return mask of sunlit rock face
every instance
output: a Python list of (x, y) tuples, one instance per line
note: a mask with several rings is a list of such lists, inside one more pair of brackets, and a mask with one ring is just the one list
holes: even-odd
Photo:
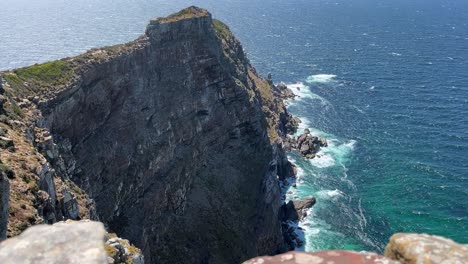
[(349, 251), (323, 251), (321, 252), (312, 253), (296, 252), (291, 252), (271, 257), (260, 257), (252, 259), (243, 263), (244, 264), (315, 264), (384, 264), (397, 264), (401, 263), (372, 253), (361, 253)]
[(449, 263), (468, 263), (468, 245), (464, 245), (453, 242), (455, 241), (438, 236), (432, 236), (425, 234), (409, 234), (399, 233), (392, 236), (389, 243), (386, 248), (385, 253), (386, 256), (408, 264), (415, 264), (422, 263), (426, 264)]
[[(63, 172), (95, 201), (97, 218), (105, 223), (114, 232), (128, 239), (142, 249), (147, 263), (237, 263), (256, 255), (280, 253), (285, 250), (279, 215), (282, 201), (277, 178), (292, 170), (278, 141), (288, 115), (281, 100), (276, 100), (272, 94), (272, 84), (259, 77), (246, 58), (241, 45), (224, 24), (213, 19), (206, 10), (191, 7), (171, 16), (151, 21), (144, 35), (135, 41), (124, 45), (94, 50), (66, 61), (72, 65), (75, 74), (70, 85), (54, 91), (48, 90), (40, 95), (38, 106), (42, 116), (37, 125), (51, 132), (58, 151), (51, 154), (51, 166)], [(70, 207), (69, 214), (77, 214), (76, 207)]]

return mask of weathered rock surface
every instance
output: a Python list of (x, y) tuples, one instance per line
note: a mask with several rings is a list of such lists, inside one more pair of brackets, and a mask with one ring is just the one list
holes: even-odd
[(418, 264), (422, 263), (427, 264), (439, 264), (437, 263), (457, 264), (468, 263), (468, 245), (457, 244), (452, 240), (437, 236), (433, 236), (425, 234), (409, 234), (399, 233), (392, 236), (389, 243), (386, 248), (385, 255), (390, 258), (395, 259), (407, 264)]
[(385, 256), (381, 256), (371, 253), (361, 253), (349, 251), (324, 251), (311, 253), (295, 252), (291, 252), (271, 257), (267, 256), (263, 257), (258, 257), (245, 262), (243, 264), (255, 264), (259, 263), (268, 264), (280, 263), (301, 264), (323, 264), (327, 263), (342, 264), (369, 264), (373, 263), (402, 264), (459, 264), (468, 263), (468, 245), (458, 244), (451, 240), (437, 236), (432, 236), (425, 234), (408, 234), (400, 233), (392, 236), (385, 250)]
[(144, 258), (139, 249), (130, 244), (128, 240), (122, 239), (113, 234), (109, 234), (105, 232), (103, 224), (99, 222), (94, 222), (87, 220), (76, 222), (71, 220), (64, 222), (59, 222), (53, 225), (39, 225), (29, 228), (20, 235), (0, 243), (0, 262), (3, 264), (23, 263), (46, 264), (67, 264), (71, 263), (90, 264), (144, 264)]
[(125, 263), (128, 264), (144, 264), (144, 258), (140, 250), (132, 245), (130, 243), (128, 240), (117, 237), (115, 234), (107, 234), (106, 237), (107, 240), (104, 245), (106, 251), (108, 255), (108, 263), (111, 264)]
[(399, 264), (399, 262), (371, 253), (361, 253), (349, 251), (323, 251), (314, 253), (294, 252), (290, 252), (270, 257), (267, 256), (255, 258), (245, 262), (242, 264), (274, 264), (278, 263), (287, 264), (354, 264)]
[[(8, 107), (10, 114), (21, 101), (22, 116), (11, 114), (22, 121), (9, 122), (14, 131), (22, 129), (15, 143), (27, 138), (43, 157), (27, 166), (32, 175), (40, 168), (37, 177), (38, 186), (32, 186), (29, 195), (34, 196), (33, 205), (39, 204), (38, 217), (30, 216), (31, 221), (25, 226), (19, 226), (26, 221), (17, 215), (12, 230), (19, 230), (39, 221), (54, 222), (61, 219), (91, 217), (95, 201), (98, 218), (114, 231), (142, 248), (147, 263), (236, 263), (256, 255), (277, 253), (286, 250), (279, 219), (281, 200), (278, 178), (289, 177), (293, 170), (280, 145), (290, 126), (291, 116), (280, 99), (274, 96), (272, 84), (258, 76), (246, 57), (240, 44), (225, 25), (213, 19), (206, 10), (191, 7), (169, 17), (152, 20), (143, 36), (131, 43), (91, 51), (79, 56), (36, 66), (32, 80), (26, 68), (2, 73), (8, 89), (17, 93), (16, 97), (10, 96)], [(61, 75), (42, 78), (40, 68), (52, 67)], [(21, 169), (21, 157), (8, 155), (9, 163), (17, 170)], [(40, 173), (47, 162), (51, 166), (47, 173)], [(28, 204), (24, 209), (34, 213), (33, 207)], [(51, 177), (57, 190), (53, 191)]]
[(84, 263), (89, 264), (108, 264), (107, 257), (103, 242), (106, 234), (102, 223), (87, 221), (85, 222), (76, 222), (70, 223), (62, 222), (52, 225), (38, 225), (28, 229), (18, 236), (4, 241), (0, 244), (0, 263), (5, 264), (29, 263), (40, 264), (80, 264)]

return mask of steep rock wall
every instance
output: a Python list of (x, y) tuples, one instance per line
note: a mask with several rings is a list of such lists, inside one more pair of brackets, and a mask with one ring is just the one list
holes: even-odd
[[(147, 263), (236, 263), (256, 255), (277, 253), (285, 250), (279, 216), (281, 203), (278, 177), (283, 178), (292, 171), (279, 144), (288, 115), (281, 100), (274, 98), (270, 83), (259, 77), (246, 58), (241, 45), (223, 23), (212, 19), (208, 11), (192, 7), (171, 16), (151, 21), (144, 36), (128, 44), (94, 50), (82, 55), (32, 69), (8, 73), (8, 78), (17, 95), (28, 96), (36, 105), (34, 135), (37, 147), (57, 173), (79, 185), (96, 203), (97, 215), (111, 230), (130, 240), (143, 250)], [(47, 78), (36, 79), (47, 65)], [(77, 213), (76, 206), (65, 210), (71, 214)], [(20, 84), (12, 82), (16, 77), (27, 82)], [(49, 142), (48, 130), (52, 134), (54, 143)]]

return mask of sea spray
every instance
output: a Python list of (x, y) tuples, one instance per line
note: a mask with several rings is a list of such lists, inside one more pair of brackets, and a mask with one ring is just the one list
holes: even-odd
[[(294, 136), (299, 137), (307, 127), (313, 136), (324, 137), (328, 139), (328, 147), (321, 148), (314, 159), (308, 160), (293, 152), (288, 154), (288, 159), (297, 166), (297, 177), (284, 184), (283, 189), (285, 196), (285, 201), (302, 199), (311, 195), (317, 198), (318, 202), (313, 208), (309, 209), (307, 216), (295, 226), (291, 226), (298, 229), (298, 232), (303, 232), (304, 244), (297, 250), (313, 251), (328, 248), (346, 248), (355, 249), (359, 247), (354, 239), (344, 239), (345, 234), (340, 232), (342, 228), (336, 225), (337, 213), (331, 219), (329, 213), (340, 208), (340, 217), (351, 220), (356, 218), (358, 223), (366, 223), (363, 210), (356, 212), (350, 207), (350, 201), (344, 189), (354, 190), (355, 186), (347, 177), (347, 170), (346, 166), (358, 142), (354, 140), (343, 139), (313, 126), (315, 120), (309, 119), (315, 115), (307, 110), (313, 109), (318, 102), (323, 110), (332, 109), (333, 105), (325, 98), (311, 91), (311, 87), (300, 81), (286, 86), (297, 96), (296, 100), (288, 102), (290, 111), (301, 120), (298, 130)], [(311, 85), (329, 85), (336, 84), (335, 75), (327, 74), (311, 75), (305, 81)], [(344, 241), (341, 245), (336, 241)], [(366, 236), (362, 234), (358, 236)]]

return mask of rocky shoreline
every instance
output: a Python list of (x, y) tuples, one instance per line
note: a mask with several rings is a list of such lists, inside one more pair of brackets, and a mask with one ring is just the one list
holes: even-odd
[[(0, 262), (13, 263), (22, 258), (40, 263), (114, 263), (238, 263), (257, 255), (273, 255), (300, 247), (304, 243), (298, 225), (317, 201), (314, 197), (287, 201), (284, 191), (290, 185), (295, 186), (296, 168), (287, 158), (287, 151), (296, 151), (305, 159), (319, 158), (319, 150), (328, 146), (327, 139), (313, 136), (308, 129), (295, 138), (300, 121), (289, 113), (286, 107), (287, 101), (295, 98), (295, 94), (282, 83), (275, 85), (270, 74), (266, 80), (260, 76), (249, 62), (240, 43), (225, 24), (212, 18), (208, 11), (192, 6), (167, 17), (151, 20), (144, 35), (129, 43), (92, 50), (78, 56), (0, 73), (0, 239), (10, 238), (0, 244)], [(390, 253), (398, 257), (400, 252), (392, 249)]]
[[(281, 147), (284, 152), (288, 152), (295, 151), (303, 157), (307, 159), (320, 158), (317, 154), (321, 148), (329, 147), (326, 138), (313, 136), (308, 128), (305, 129), (302, 134), (297, 137), (294, 136), (301, 122), (299, 118), (293, 116), (285, 110), (288, 117), (281, 126), (286, 128), (281, 139)], [(316, 197), (308, 197), (301, 200), (291, 200), (281, 206), (281, 218), (283, 234), (285, 241), (288, 246), (289, 250), (293, 250), (304, 245), (303, 230), (298, 224), (307, 216), (307, 211), (315, 205), (316, 201)], [(272, 77), (269, 73), (268, 79), (274, 95), (286, 105), (288, 100), (294, 100), (297, 96), (283, 83), (273, 84)], [(288, 161), (293, 172), (286, 178), (279, 178), (282, 191), (282, 200), (286, 201), (286, 190), (289, 186), (296, 187), (295, 178), (296, 180), (296, 169), (294, 164)]]

